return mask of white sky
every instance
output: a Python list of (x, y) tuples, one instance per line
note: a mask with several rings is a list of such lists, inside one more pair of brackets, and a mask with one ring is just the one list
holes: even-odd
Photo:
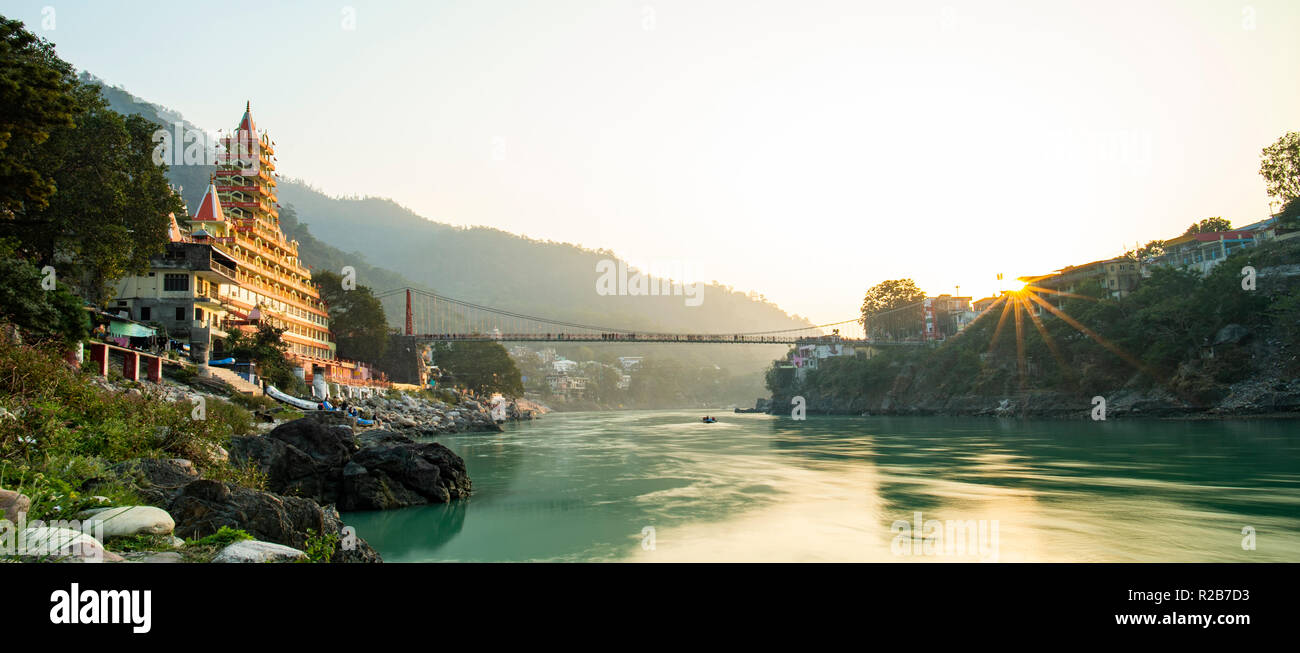
[[(278, 142), (279, 171), (333, 193), (387, 196), (438, 222), (491, 225), (530, 236), (610, 249), (635, 261), (681, 262), (703, 277), (764, 294), (788, 310), (824, 323), (854, 316), (866, 288), (883, 279), (910, 276), (931, 293), (989, 294), (997, 289), (996, 272), (1012, 278), (1115, 255), (1137, 242), (1177, 235), (1192, 221), (1221, 214), (1239, 226), (1267, 216), (1269, 205), (1258, 171), (1260, 149), (1300, 123), (1300, 3), (1292, 1), (1043, 2), (1032, 0), (921, 2), (809, 1), (419, 2), (161, 4), (36, 2), (0, 11), (55, 42), (62, 58), (208, 128), (232, 128), (250, 98), (256, 119)], [(42, 7), (54, 6), (53, 29), (42, 29)]]

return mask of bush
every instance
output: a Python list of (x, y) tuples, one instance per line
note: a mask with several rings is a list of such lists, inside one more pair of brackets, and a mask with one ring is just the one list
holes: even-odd
[(95, 492), (121, 505), (137, 500), (126, 488), (102, 484), (108, 465), (132, 458), (188, 458), (208, 477), (224, 476), (236, 481), (255, 482), (257, 477), (213, 457), (215, 448), (224, 444), (230, 436), (251, 433), (251, 414), (225, 401), (208, 400), (205, 419), (194, 419), (190, 402), (168, 402), (144, 396), (110, 392), (91, 383), (87, 375), (62, 360), (60, 347), (53, 345), (18, 345), (0, 338), (0, 394), (5, 408), (13, 417), (0, 418), (0, 485), (27, 494), (34, 502), (29, 519), (53, 519), (98, 504), (81, 491), (88, 480), (97, 480)]

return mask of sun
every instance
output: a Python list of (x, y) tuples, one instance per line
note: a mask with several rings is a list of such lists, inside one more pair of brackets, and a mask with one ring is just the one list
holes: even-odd
[(1010, 287), (1007, 291), (1014, 293), (1018, 293), (1023, 292), (1028, 285), (1028, 282), (1021, 280), (1017, 279), (1010, 282)]

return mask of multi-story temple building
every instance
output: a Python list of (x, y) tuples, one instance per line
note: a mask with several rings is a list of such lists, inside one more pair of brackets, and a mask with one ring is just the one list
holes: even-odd
[(148, 276), (129, 277), (118, 282), (118, 310), (128, 309), (135, 319), (160, 322), (174, 338), (188, 342), (193, 360), (204, 362), (221, 351), (223, 340), (232, 328), (252, 332), (259, 324), (268, 323), (284, 330), (282, 339), (288, 346), (287, 355), (302, 377), (319, 391), (328, 382), (331, 394), (340, 394), (340, 386), (373, 386), (370, 369), (351, 361), (338, 360), (330, 332), (327, 308), (312, 280), (312, 272), (298, 258), (298, 241), (287, 239), (279, 225), (273, 143), (266, 133), (257, 130), (248, 105), (236, 130), (221, 140), (217, 169), (196, 211), (184, 223), (174, 222), (171, 241), (164, 256), (153, 261)]

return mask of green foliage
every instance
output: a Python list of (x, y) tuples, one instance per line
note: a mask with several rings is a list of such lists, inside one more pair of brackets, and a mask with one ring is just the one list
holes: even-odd
[(1300, 198), (1296, 198), (1286, 202), (1282, 209), (1277, 215), (1277, 226), (1284, 230), (1293, 230), (1300, 229)]
[(1165, 254), (1166, 250), (1166, 243), (1162, 240), (1152, 240), (1139, 248), (1125, 253), (1126, 257), (1136, 262), (1143, 263), (1150, 261)]
[(314, 530), (308, 529), (304, 553), (308, 556), (301, 562), (312, 563), (329, 563), (337, 548), (341, 537), (336, 533), (318, 533)]
[(126, 117), (108, 108), (96, 87), (73, 80), (65, 98), (72, 105), (72, 123), (51, 128), (45, 140), (28, 148), (21, 163), (52, 183), (58, 191), (45, 195), (45, 201), (24, 203), (16, 207), (8, 223), (0, 222), (17, 241), (19, 256), (58, 268), (61, 277), (72, 281), (80, 294), (98, 304), (108, 298), (108, 284), (126, 274), (144, 272), (151, 256), (161, 253), (166, 239), (170, 213), (181, 213), (184, 207), (168, 186), (164, 167), (153, 164), (153, 133), (160, 127), (138, 116)]
[(92, 479), (97, 482), (93, 493), (108, 497), (120, 505), (135, 502), (130, 492), (108, 481), (106, 467), (113, 462), (137, 458), (187, 458), (208, 478), (226, 478), (247, 484), (257, 481), (255, 475), (214, 457), (215, 447), (221, 446), (231, 435), (248, 432), (248, 413), (220, 400), (208, 400), (205, 420), (193, 419), (190, 402), (167, 402), (148, 397), (106, 391), (89, 382), (86, 374), (62, 361), (60, 348), (48, 346), (17, 345), (0, 338), (0, 402), (14, 418), (0, 418), (0, 480), (7, 489), (19, 489), (33, 500), (31, 519), (57, 518), (98, 504), (82, 488)]
[(492, 341), (437, 342), (433, 347), (433, 357), (435, 364), (453, 375), (457, 384), (480, 393), (500, 392), (504, 394), (519, 396), (523, 394), (521, 373), (502, 345)]
[(864, 328), (873, 338), (904, 338), (919, 334), (922, 328), (922, 308), (918, 303), (925, 298), (925, 293), (910, 279), (886, 280), (875, 285), (866, 292), (860, 311)]
[(1300, 132), (1288, 132), (1272, 144), (1262, 150), (1260, 174), (1265, 178), (1267, 194), (1279, 204), (1285, 204), (1300, 197)]
[(1208, 233), (1231, 230), (1231, 222), (1225, 218), (1219, 217), (1210, 217), (1202, 220), (1189, 226), (1183, 235), (1189, 235), (1201, 233)]
[(0, 317), (38, 339), (57, 339), (68, 346), (88, 336), (90, 320), (82, 301), (61, 282), (53, 289), (46, 291), (42, 285), (43, 276), (38, 268), (16, 254), (14, 241), (0, 239)]
[(76, 84), (72, 67), (57, 57), (52, 44), (24, 29), (22, 22), (0, 17), (0, 214), (17, 214), (28, 208), (43, 209), (56, 190), (50, 171), (37, 163), (35, 152), (56, 130), (73, 128), (76, 105), (72, 91)]
[(330, 327), (337, 344), (337, 355), (341, 358), (374, 363), (380, 360), (387, 348), (389, 340), (388, 325), (383, 306), (368, 287), (359, 284), (350, 290), (344, 289), (342, 276), (332, 272), (317, 273), (314, 278), (328, 307), (330, 318)]
[[(990, 312), (936, 349), (887, 350), (871, 359), (829, 359), (808, 374), (802, 386), (795, 385), (793, 371), (773, 367), (768, 373), (768, 386), (775, 395), (881, 398), (901, 381), (909, 396), (973, 394), (1004, 397), (1024, 389), (1095, 393), (1132, 385), (1163, 385), (1192, 402), (1207, 402), (1222, 394), (1222, 385), (1241, 380), (1258, 369), (1258, 352), (1249, 344), (1214, 344), (1217, 333), (1229, 325), (1241, 325), (1261, 339), (1277, 337), (1287, 346), (1300, 346), (1300, 287), (1287, 287), (1282, 276), (1272, 276), (1255, 291), (1243, 290), (1241, 270), (1248, 265), (1259, 270), (1300, 261), (1300, 243), (1274, 240), (1259, 247), (1238, 250), (1205, 275), (1184, 268), (1154, 267), (1136, 290), (1117, 300), (1086, 284), (1077, 293), (1083, 297), (1044, 296), (1089, 332), (1109, 344), (1109, 348), (1073, 325), (1045, 310), (1039, 318), (1048, 337), (1044, 339), (1028, 314), (1022, 314), (1023, 327), (1019, 343), (1025, 354), (1025, 377), (1021, 373), (1013, 312), (1009, 314), (996, 343), (993, 338), (1002, 310)], [(1300, 372), (1300, 364), (1290, 363), (1292, 374)]]
[(150, 551), (164, 551), (173, 549), (172, 534), (158, 535), (141, 534), (141, 535), (110, 538), (104, 542), (105, 548), (116, 553)]
[(277, 387), (288, 392), (293, 392), (302, 384), (293, 371), (293, 367), (285, 357), (289, 345), (281, 337), (285, 330), (263, 322), (251, 337), (239, 330), (232, 330), (224, 340), (220, 349), (223, 354), (245, 361), (251, 361), (255, 364), (259, 375)]
[(253, 396), (240, 393), (235, 393), (230, 398), (230, 402), (249, 411), (274, 410), (278, 408), (280, 404), (270, 397), (263, 395)]
[(304, 417), (304, 413), (299, 410), (291, 408), (283, 408), (274, 412), (272, 416), (279, 421), (292, 421)]
[(245, 531), (227, 526), (222, 526), (215, 533), (199, 538), (185, 539), (186, 547), (212, 547), (223, 548), (238, 541), (254, 540), (255, 538)]

